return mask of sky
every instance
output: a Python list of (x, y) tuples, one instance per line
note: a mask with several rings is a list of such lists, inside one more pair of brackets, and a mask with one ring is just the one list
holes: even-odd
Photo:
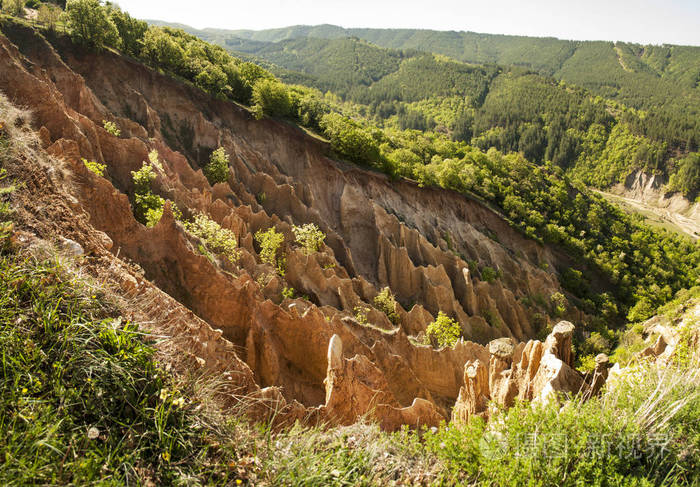
[(116, 0), (121, 7), (135, 17), (183, 23), (197, 28), (248, 29), (256, 30), (300, 24), (314, 25), (326, 23), (349, 27), (394, 28), (418, 28), (442, 30), (472, 31), (483, 33), (557, 37), (563, 39), (624, 41), (648, 44), (679, 44), (700, 46), (700, 0), (432, 0), (195, 0)]

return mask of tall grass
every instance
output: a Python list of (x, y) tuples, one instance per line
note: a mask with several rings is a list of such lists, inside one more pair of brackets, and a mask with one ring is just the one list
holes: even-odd
[(562, 408), (556, 401), (545, 404), (518, 404), (510, 410), (501, 412), (487, 425), (477, 419), (464, 428), (444, 427), (435, 433), (429, 431), (425, 437), (427, 448), (445, 460), (458, 478), (465, 482), (483, 485), (540, 485), (544, 486), (591, 485), (700, 485), (700, 371), (696, 357), (695, 362), (682, 365), (640, 364), (611, 380), (602, 396), (585, 402), (577, 398), (564, 403)]
[(226, 477), (226, 469), (212, 468), (207, 472), (203, 468), (209, 455), (211, 431), (198, 422), (186, 389), (174, 382), (154, 361), (154, 351), (136, 325), (110, 316), (111, 311), (100, 295), (85, 293), (90, 290), (66, 277), (58, 261), (38, 261), (30, 256), (5, 252), (0, 258), (0, 449), (5, 459), (0, 465), (0, 483), (5, 485), (55, 484), (100, 482), (110, 484), (139, 483), (147, 479), (160, 483), (171, 483), (186, 477)]

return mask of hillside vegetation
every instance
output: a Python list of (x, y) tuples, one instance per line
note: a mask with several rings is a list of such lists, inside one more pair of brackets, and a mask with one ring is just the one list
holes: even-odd
[[(562, 41), (555, 39), (428, 31), (353, 29), (302, 27), (257, 32), (187, 29), (196, 35), (237, 52), (243, 52), (272, 63), (271, 68), (283, 78), (309, 85), (364, 105), (369, 116), (383, 120), (399, 112), (403, 126), (422, 129), (441, 126), (460, 139), (505, 151), (521, 151), (535, 144), (550, 148), (526, 153), (533, 161), (551, 160), (566, 168), (580, 160), (576, 175), (600, 188), (622, 181), (634, 170), (677, 175), (667, 188), (695, 199), (699, 182), (695, 169), (690, 176), (684, 157), (698, 150), (700, 143), (700, 90), (700, 48), (681, 46), (644, 46), (620, 43)], [(609, 138), (611, 122), (623, 125), (636, 139), (621, 158), (593, 151), (589, 139)], [(601, 133), (600, 118), (572, 118), (573, 104), (596, 102), (606, 114), (605, 132)], [(355, 70), (380, 72), (392, 64), (387, 59), (410, 58), (383, 79), (356, 81)], [(339, 59), (352, 59), (352, 51), (360, 44), (373, 51), (360, 65), (338, 64)], [(421, 56), (417, 50), (447, 55), (456, 60), (480, 63), (482, 67), (463, 65), (445, 59), (433, 60), (431, 56)], [(483, 99), (493, 89), (501, 100), (506, 92), (510, 103), (492, 106), (495, 97)], [(423, 105), (406, 107), (402, 102), (426, 101)], [(569, 96), (573, 85), (587, 89)], [(523, 102), (532, 104), (526, 114), (521, 109)], [(451, 95), (460, 99), (445, 105)], [(565, 88), (550, 78), (567, 82)], [(571, 127), (577, 132), (564, 134)], [(497, 109), (498, 120), (491, 115)], [(621, 142), (613, 138), (611, 146)]]
[[(390, 49), (413, 49), (447, 55), (458, 60), (475, 63), (525, 66), (547, 76), (552, 76), (591, 89), (597, 94), (617, 99), (636, 108), (667, 105), (669, 109), (684, 106), (697, 114), (699, 97), (698, 84), (700, 47), (667, 45), (660, 46), (605, 42), (560, 40), (553, 38), (540, 38), (464, 32), (447, 32), (413, 29), (345, 29), (335, 26), (292, 26), (287, 28), (261, 31), (242, 31), (206, 30), (202, 32), (212, 41), (235, 37), (262, 42), (271, 42), (308, 37), (331, 39), (335, 38), (356, 37)], [(677, 98), (679, 94), (690, 97), (685, 103)], [(673, 101), (680, 104), (673, 108)]]

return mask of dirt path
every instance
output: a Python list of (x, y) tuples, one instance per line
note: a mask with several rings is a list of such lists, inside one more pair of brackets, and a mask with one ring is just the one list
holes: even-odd
[(628, 211), (633, 211), (644, 216), (648, 223), (654, 226), (661, 227), (677, 232), (681, 232), (690, 236), (697, 241), (700, 236), (700, 221), (669, 210), (648, 204), (638, 200), (618, 195), (597, 190), (594, 190), (610, 201), (615, 203), (621, 206)]
[(628, 72), (632, 72), (633, 70), (626, 66), (623, 60), (623, 57), (621, 49), (617, 46), (615, 46), (614, 49), (619, 63), (623, 70)]

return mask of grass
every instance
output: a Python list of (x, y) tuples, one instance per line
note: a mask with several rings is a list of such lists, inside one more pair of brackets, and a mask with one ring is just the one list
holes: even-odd
[(99, 482), (110, 486), (150, 479), (161, 484), (192, 477), (220, 480), (227, 477), (226, 469), (213, 468), (204, 473), (205, 461), (210, 455), (212, 433), (192, 412), (194, 405), (184, 397), (190, 397), (186, 385), (178, 384), (156, 364), (154, 350), (136, 324), (117, 319), (100, 294), (66, 275), (63, 264), (57, 260), (40, 260), (22, 253), (5, 252), (0, 257), (0, 354), (2, 358), (2, 377), (0, 381), (0, 448), (5, 460), (0, 466), (0, 483), (7, 485), (88, 483)]
[(465, 484), (511, 486), (527, 485), (550, 486), (603, 485), (609, 486), (650, 485), (699, 485), (700, 478), (700, 373), (696, 367), (664, 367), (652, 365), (641, 366), (626, 373), (600, 397), (584, 402), (575, 398), (562, 408), (557, 404), (520, 404), (492, 419), (488, 427), (478, 418), (465, 427), (446, 426), (424, 436), (426, 447), (445, 461), (455, 477)]

